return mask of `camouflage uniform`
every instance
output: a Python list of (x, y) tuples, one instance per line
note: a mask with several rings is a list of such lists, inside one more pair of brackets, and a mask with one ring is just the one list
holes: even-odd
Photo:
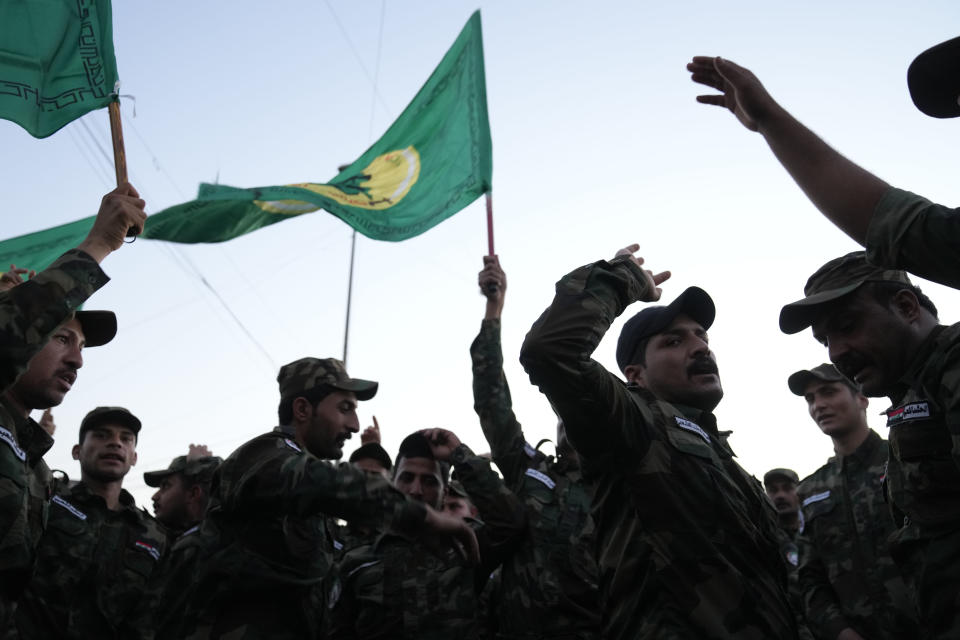
[(120, 510), (109, 510), (103, 498), (90, 492), (82, 482), (69, 490), (52, 498), (48, 526), (38, 547), (35, 573), (19, 602), (16, 614), (16, 625), (21, 638), (104, 639), (124, 639), (153, 638), (152, 601), (146, 588), (149, 578), (157, 569), (165, 544), (165, 534), (151, 516), (137, 508), (131, 495), (123, 490), (120, 495)]
[(183, 619), (180, 630), (172, 629), (168, 637), (215, 638), (228, 633), (235, 639), (316, 637), (322, 630), (324, 605), (323, 582), (333, 562), (333, 542), (325, 514), (393, 530), (401, 534), (415, 534), (424, 525), (425, 507), (409, 500), (377, 474), (367, 474), (345, 462), (334, 466), (299, 448), (291, 427), (279, 427), (242, 445), (223, 462), (215, 474), (210, 506), (199, 536), (183, 544), (193, 547), (193, 566), (182, 570), (191, 586), (182, 598), (190, 603), (191, 614)]
[[(0, 396), (0, 626), (9, 614), (10, 602), (19, 595), (26, 583), (34, 560), (34, 552), (43, 530), (49, 496), (50, 472), (41, 458), (54, 442), (32, 419), (22, 417)], [(25, 370), (30, 359), (43, 348), (49, 337), (81, 303), (107, 282), (108, 278), (93, 259), (83, 252), (71, 249), (35, 278), (0, 293), (0, 394), (9, 389)]]
[(866, 241), (868, 259), (870, 263), (890, 269), (902, 269), (921, 277), (955, 288), (960, 288), (960, 271), (956, 259), (957, 239), (960, 235), (960, 213), (956, 210), (939, 205), (913, 193), (890, 187), (877, 205), (869, 226)]
[(871, 429), (866, 440), (851, 455), (834, 457), (800, 484), (798, 492), (801, 497), (805, 522), (801, 543), (800, 581), (804, 596), (807, 622), (817, 638), (834, 639), (843, 628), (850, 627), (866, 638), (893, 639), (920, 637), (912, 601), (901, 576), (887, 549), (887, 538), (897, 528), (889, 517), (881, 487), (887, 459), (887, 443)]
[(584, 531), (593, 528), (589, 513), (593, 496), (593, 484), (583, 478), (579, 466), (566, 459), (557, 461), (536, 450), (526, 442), (521, 427), (513, 412), (510, 392), (503, 371), (499, 318), (482, 321), (480, 333), (472, 344), (474, 406), (491, 449), (493, 460), (503, 474), (506, 484), (522, 501), (527, 514), (528, 529), (518, 549), (505, 561), (501, 571), (501, 589), (494, 617), (498, 626), (497, 638), (598, 638), (600, 627), (598, 583), (599, 572), (593, 552), (593, 541)]
[(600, 474), (594, 500), (604, 638), (711, 639), (796, 638), (797, 630), (786, 592), (787, 574), (778, 549), (775, 512), (759, 483), (736, 463), (727, 441), (729, 432), (718, 432), (713, 414), (664, 402), (638, 386), (628, 386), (589, 357), (616, 317), (631, 303), (646, 297), (647, 282), (641, 269), (625, 257), (584, 266), (565, 276), (557, 285), (556, 298), (528, 333), (521, 352), (521, 363), (558, 412), (586, 467)]
[(514, 547), (526, 524), (522, 504), (491, 468), (490, 461), (473, 454), (466, 445), (460, 445), (451, 456), (459, 480), (466, 489), (483, 522), (473, 521), (480, 545), (482, 562), (479, 567), (468, 566), (456, 551), (448, 549), (438, 553), (419, 544), (388, 533), (382, 536), (372, 545), (357, 548), (347, 553), (339, 568), (339, 580), (334, 583), (330, 594), (331, 614), (331, 638), (343, 639), (475, 640), (480, 628), (478, 598), (491, 572)]

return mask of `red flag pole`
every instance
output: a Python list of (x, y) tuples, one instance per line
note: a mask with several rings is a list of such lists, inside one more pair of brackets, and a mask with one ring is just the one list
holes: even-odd
[(492, 199), (491, 192), (487, 191), (485, 194), (486, 200), (486, 211), (488, 235), (488, 255), (492, 256), (495, 254), (494, 247), (493, 218)]

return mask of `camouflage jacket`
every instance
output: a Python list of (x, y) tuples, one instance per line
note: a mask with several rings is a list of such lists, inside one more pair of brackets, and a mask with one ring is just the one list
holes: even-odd
[(484, 320), (479, 334), (472, 344), (474, 406), (492, 453), (493, 460), (503, 474), (506, 484), (522, 501), (527, 515), (528, 527), (519, 547), (504, 563), (500, 576), (501, 582), (494, 619), (498, 638), (598, 638), (600, 627), (598, 583), (599, 573), (592, 547), (590, 511), (594, 485), (582, 477), (579, 467), (568, 460), (554, 461), (528, 444), (513, 411), (509, 388), (504, 374), (499, 320)]
[[(50, 472), (41, 458), (54, 442), (35, 422), (16, 414), (6, 402), (0, 402), (0, 610), (4, 608), (3, 601), (16, 597), (25, 586), (34, 558), (34, 551), (42, 532), (46, 516), (46, 503), (49, 498)], [(82, 302), (108, 280), (94, 260), (81, 251), (71, 250), (31, 280), (0, 293), (0, 394), (7, 390), (26, 369), (28, 362), (44, 345), (54, 331)], [(0, 624), (4, 622), (0, 611)]]
[(553, 303), (532, 327), (521, 350), (521, 363), (556, 409), (585, 466), (599, 476), (594, 502), (604, 638), (702, 638), (796, 638), (795, 618), (788, 602), (786, 569), (780, 558), (775, 513), (759, 482), (736, 463), (725, 432), (718, 431), (713, 414), (660, 401), (644, 389), (628, 385), (589, 357), (613, 322), (629, 304), (644, 297), (646, 281), (642, 270), (629, 260), (618, 258), (581, 267), (559, 281)]
[(119, 511), (111, 511), (101, 497), (91, 493), (82, 482), (51, 500), (48, 526), (38, 547), (36, 569), (26, 591), (19, 601), (15, 620), (21, 638), (104, 639), (153, 638), (152, 601), (146, 587), (151, 576), (157, 569), (165, 544), (165, 534), (153, 518), (136, 506), (132, 496), (125, 491), (121, 491)]
[(921, 277), (955, 288), (960, 288), (960, 271), (956, 259), (956, 240), (960, 235), (960, 214), (957, 210), (936, 204), (916, 194), (891, 187), (881, 199), (874, 211), (868, 230), (866, 241), (867, 256), (870, 263), (887, 268), (902, 269)]
[(196, 617), (183, 623), (193, 632), (180, 637), (214, 637), (232, 630), (238, 638), (266, 636), (273, 638), (314, 637), (323, 628), (324, 581), (333, 563), (334, 551), (327, 516), (357, 521), (405, 535), (418, 533), (425, 519), (425, 507), (408, 499), (377, 474), (367, 474), (345, 462), (335, 466), (300, 449), (288, 427), (279, 427), (242, 445), (221, 464), (214, 477), (210, 504), (199, 541), (203, 550), (195, 568), (185, 570), (196, 577), (189, 598)]
[(339, 580), (334, 583), (329, 599), (331, 607), (331, 638), (365, 640), (381, 639), (440, 640), (472, 640), (477, 638), (480, 626), (478, 598), (491, 572), (516, 545), (526, 523), (522, 504), (491, 468), (489, 460), (474, 455), (465, 445), (460, 445), (460, 459), (454, 451), (454, 469), (484, 522), (474, 521), (482, 558), (480, 567), (468, 566), (452, 548), (437, 552), (419, 544), (388, 533), (382, 536), (372, 545), (359, 547), (347, 553), (339, 568)]
[(866, 638), (891, 639), (920, 637), (912, 603), (902, 578), (887, 549), (887, 539), (896, 528), (888, 513), (881, 487), (887, 459), (887, 444), (881, 437), (871, 430), (866, 440), (851, 455), (833, 457), (822, 467), (802, 481), (798, 489), (805, 521), (803, 534), (800, 539), (801, 555), (800, 577), (807, 623), (817, 638), (834, 638), (847, 626)]

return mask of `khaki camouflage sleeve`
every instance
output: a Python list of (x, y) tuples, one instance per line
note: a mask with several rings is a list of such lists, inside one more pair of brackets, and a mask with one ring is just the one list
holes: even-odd
[(43, 346), (55, 330), (88, 298), (109, 280), (96, 262), (84, 252), (75, 249), (67, 252), (46, 269), (28, 281), (0, 293), (0, 377), (0, 392), (9, 388), (24, 371), (29, 361)]
[(531, 460), (521, 426), (512, 409), (512, 401), (508, 384), (503, 371), (503, 360), (500, 335), (501, 327), (499, 319), (483, 320), (480, 332), (472, 344), (470, 350), (472, 362), (474, 407), (485, 437), (491, 449), (492, 457), (509, 487), (517, 488)]
[(385, 480), (380, 474), (368, 474), (347, 463), (334, 466), (304, 452), (275, 448), (271, 451), (263, 451), (261, 447), (254, 447), (239, 459), (223, 462), (239, 471), (235, 473), (227, 467), (221, 475), (221, 498), (225, 509), (252, 517), (264, 512), (274, 515), (287, 513), (304, 516), (322, 513), (370, 526), (382, 531), (391, 530), (401, 535), (414, 537), (423, 529), (427, 509), (421, 504), (409, 499)]
[(644, 297), (648, 285), (641, 268), (626, 258), (616, 258), (610, 262), (600, 261), (573, 271), (558, 282), (553, 302), (535, 323), (527, 335), (521, 350), (520, 359), (532, 382), (547, 396), (563, 421), (570, 440), (581, 455), (587, 458), (599, 457), (614, 451), (643, 446), (641, 430), (624, 426), (636, 426), (637, 415), (623, 381), (590, 357), (615, 319), (630, 304)]
[(816, 638), (836, 638), (841, 631), (849, 626), (845, 618), (837, 595), (829, 581), (827, 572), (815, 544), (805, 536), (801, 535), (797, 540), (800, 551), (799, 580), (804, 606), (804, 615), (807, 626)]
[(464, 453), (463, 460), (455, 465), (458, 480), (462, 483), (484, 524), (477, 532), (481, 555), (484, 576), (501, 562), (513, 549), (526, 528), (526, 514), (523, 505), (517, 497), (491, 468), (489, 460), (475, 455), (466, 445), (460, 445)]
[(910, 192), (891, 187), (881, 199), (876, 208), (868, 228), (866, 244), (868, 260), (872, 263), (887, 268), (902, 269), (921, 277), (955, 288), (960, 288), (960, 266), (956, 259), (960, 246), (960, 214), (958, 210), (942, 206)]

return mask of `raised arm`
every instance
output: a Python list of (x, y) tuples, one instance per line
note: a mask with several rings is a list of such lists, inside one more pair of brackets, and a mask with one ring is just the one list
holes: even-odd
[(640, 435), (636, 430), (623, 428), (633, 414), (632, 401), (622, 380), (590, 357), (614, 320), (634, 301), (654, 301), (660, 298), (659, 285), (669, 277), (669, 272), (654, 274), (642, 267), (642, 259), (632, 256), (638, 247), (632, 244), (610, 261), (601, 261), (579, 268), (565, 276), (557, 283), (555, 299), (528, 332), (521, 350), (520, 360), (535, 385), (546, 395), (563, 421), (570, 440), (581, 455), (590, 458), (636, 444)]
[(718, 57), (696, 56), (687, 66), (693, 81), (718, 90), (720, 94), (698, 95), (697, 102), (728, 108), (748, 130), (760, 132), (777, 158), (816, 207), (832, 222), (858, 243), (865, 246), (869, 226), (875, 209), (890, 185), (844, 157), (798, 121), (775, 101), (752, 72), (728, 60)]

